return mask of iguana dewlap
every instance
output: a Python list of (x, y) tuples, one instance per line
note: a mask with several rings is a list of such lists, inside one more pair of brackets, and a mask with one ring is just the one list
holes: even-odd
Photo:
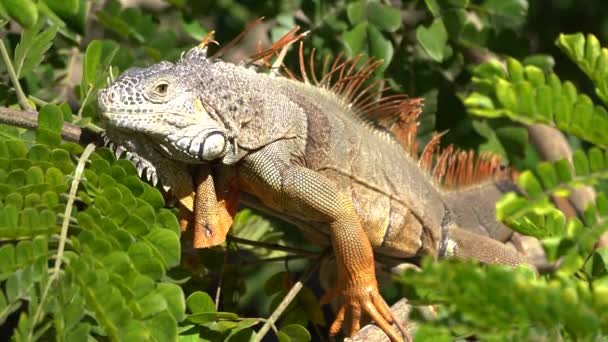
[[(522, 257), (487, 235), (508, 239), (509, 230), (494, 219), (494, 200), (507, 182), (489, 180), (484, 183), (456, 190), (443, 190), (429, 174), (428, 154), (419, 160), (404, 152), (405, 141), (412, 129), (400, 120), (410, 117), (419, 109), (415, 101), (402, 96), (389, 96), (376, 101), (373, 88), (365, 88), (364, 83), (379, 64), (371, 60), (358, 66), (359, 60), (336, 60), (325, 76), (308, 75), (301, 56), (303, 81), (258, 72), (244, 64), (236, 65), (208, 57), (204, 44), (189, 51), (176, 63), (162, 62), (147, 68), (128, 69), (111, 85), (99, 93), (99, 105), (108, 125), (108, 138), (131, 152), (164, 185), (170, 186), (185, 206), (193, 200), (195, 216), (211, 218), (210, 232), (214, 232), (213, 224), (227, 228), (226, 203), (215, 194), (214, 184), (228, 184), (255, 199), (270, 212), (307, 230), (317, 242), (331, 244), (337, 261), (337, 289), (329, 294), (342, 298), (336, 318), (330, 329), (333, 335), (343, 326), (349, 336), (359, 331), (361, 314), (370, 315), (392, 340), (401, 340), (390, 324), (392, 320), (388, 306), (379, 294), (374, 267), (374, 252), (398, 258), (407, 258), (420, 255), (470, 257), (481, 261), (516, 265), (525, 261)], [(456, 165), (466, 168), (472, 162), (461, 156), (466, 161), (461, 165), (445, 156), (433, 170), (452, 180), (461, 177)], [(201, 165), (204, 174), (208, 164), (213, 170), (213, 180), (207, 174), (192, 176), (192, 165)], [(477, 199), (474, 204), (463, 204), (462, 198)], [(224, 239), (220, 236), (202, 244), (212, 244)], [(472, 166), (461, 172), (470, 179)], [(199, 208), (219, 213), (195, 213)], [(294, 40), (287, 36), (281, 44)], [(476, 194), (488, 194), (489, 200)], [(265, 58), (268, 54), (261, 53), (257, 58)]]

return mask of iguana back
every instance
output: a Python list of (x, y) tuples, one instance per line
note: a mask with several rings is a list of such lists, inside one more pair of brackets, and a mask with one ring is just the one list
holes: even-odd
[(440, 226), (447, 209), (439, 192), (428, 175), (419, 168), (416, 161), (411, 158), (391, 133), (359, 115), (337, 95), (323, 88), (284, 78), (273, 79), (273, 90), (284, 94), (304, 110), (307, 122), (307, 136), (303, 154), (304, 166), (318, 172), (336, 183), (340, 191), (349, 194), (374, 249), (382, 253), (397, 257), (409, 257), (419, 254), (433, 254), (437, 252), (440, 235)]

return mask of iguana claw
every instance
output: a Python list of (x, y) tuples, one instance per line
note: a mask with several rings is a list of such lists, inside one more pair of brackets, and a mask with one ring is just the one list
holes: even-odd
[(404, 331), (396, 320), (394, 320), (389, 307), (381, 296), (374, 280), (374, 284), (347, 287), (342, 291), (335, 289), (326, 293), (321, 300), (322, 304), (327, 303), (337, 297), (341, 293), (340, 302), (335, 319), (330, 328), (330, 334), (335, 336), (342, 327), (348, 336), (352, 336), (357, 333), (360, 329), (362, 313), (367, 314), (375, 323), (389, 338), (392, 342), (410, 340), (407, 334), (401, 336), (393, 328), (391, 324), (395, 322), (403, 333)]

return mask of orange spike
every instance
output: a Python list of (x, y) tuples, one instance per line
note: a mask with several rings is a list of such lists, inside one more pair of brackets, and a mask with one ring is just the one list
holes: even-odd
[[(381, 65), (382, 61), (374, 61), (373, 58), (369, 58), (359, 69), (355, 74), (357, 77), (350, 81), (343, 95), (350, 101), (354, 95), (363, 84), (366, 81), (370, 78), (375, 70)], [(354, 63), (352, 67), (349, 71), (349, 73), (354, 69), (355, 65)]]
[(284, 65), (282, 65), (281, 69), (285, 72), (287, 73), (287, 77), (294, 80), (300, 81), (302, 80), (286, 66)]
[(315, 66), (314, 59), (315, 54), (316, 50), (315, 48), (312, 48), (311, 53), (309, 57), (309, 66), (312, 78), (315, 85), (317, 85), (319, 82), (316, 76)]
[[(435, 133), (425, 147), (422, 152), (419, 159), (419, 165), (421, 169), (426, 170), (430, 172), (432, 169), (433, 157), (437, 148), (438, 150), (441, 135), (436, 133)], [(438, 157), (437, 165), (441, 164), (440, 163), (440, 159)]]
[(203, 48), (207, 46), (211, 43), (215, 44), (219, 46), (219, 43), (215, 40), (213, 38), (214, 34), (215, 36), (215, 32), (214, 30), (210, 30), (198, 46), (199, 48)]
[(299, 48), (299, 61), (301, 76), (304, 83), (309, 83), (309, 82), (305, 66), (303, 48), (303, 42), (301, 42)]
[[(375, 100), (372, 100), (383, 94), (389, 90), (393, 88), (389, 86), (387, 87), (380, 87), (372, 93), (368, 94), (365, 98), (354, 101), (358, 108), (361, 108), (373, 101)], [(365, 92), (369, 91), (375, 88), (370, 88), (370, 87), (375, 84), (373, 82), (372, 85), (364, 90)], [(379, 87), (379, 83), (380, 83), (386, 80), (382, 79), (381, 79), (377, 81)]]
[[(325, 60), (324, 58), (323, 66), (321, 71), (321, 75), (325, 75), (328, 69), (327, 68), (329, 64), (331, 57), (330, 55), (326, 55)], [(319, 83), (316, 84), (320, 85), (320, 82), (323, 82), (323, 78)]]
[(341, 51), (335, 59), (334, 62), (327, 73), (325, 73), (320, 82), (321, 85), (324, 85), (325, 82), (331, 82), (331, 79), (338, 68), (337, 65), (340, 61), (343, 55)]
[(261, 61), (265, 65), (269, 64), (270, 58), (276, 54), (281, 49), (292, 44), (308, 34), (309, 30), (298, 35), (296, 35), (297, 31), (301, 28), (298, 25), (288, 32), (277, 41), (271, 45), (268, 49), (255, 54), (249, 57), (249, 62)]

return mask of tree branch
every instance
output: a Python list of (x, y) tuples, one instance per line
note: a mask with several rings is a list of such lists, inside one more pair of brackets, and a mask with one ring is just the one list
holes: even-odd
[[(22, 111), (4, 107), (0, 107), (0, 123), (13, 126), (29, 129), (36, 129), (38, 126), (38, 113), (34, 111)], [(77, 143), (84, 145), (91, 143), (101, 144), (101, 136), (97, 133), (70, 123), (64, 123), (61, 134), (64, 140)]]

